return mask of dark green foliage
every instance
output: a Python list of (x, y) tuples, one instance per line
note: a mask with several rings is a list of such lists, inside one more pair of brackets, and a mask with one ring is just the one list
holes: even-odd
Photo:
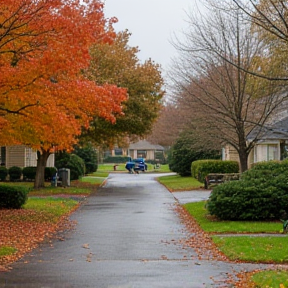
[(224, 220), (261, 220), (280, 219), (287, 218), (288, 214), (288, 164), (287, 160), (282, 162), (273, 162), (259, 163), (249, 170), (243, 173), (239, 181), (228, 182), (215, 187), (207, 203), (207, 208), (210, 214)]
[(87, 174), (90, 173), (96, 172), (98, 168), (98, 160), (97, 153), (95, 149), (91, 144), (88, 144), (84, 147), (77, 147), (74, 149), (74, 153), (84, 160)]
[(70, 154), (65, 152), (60, 152), (55, 155), (55, 165), (58, 169), (62, 168), (66, 168), (70, 169), (70, 180), (76, 180), (78, 179), (85, 174), (85, 164), (83, 159), (78, 156), (74, 154)]
[(22, 168), (16, 166), (12, 166), (14, 167), (10, 167), (8, 170), (8, 172), (10, 179), (10, 181), (16, 181), (21, 179), (22, 172)]
[(195, 149), (193, 146), (194, 140), (184, 135), (178, 138), (176, 142), (169, 153), (168, 159), (169, 165), (170, 170), (175, 172), (182, 176), (191, 176), (191, 162), (201, 159), (219, 159), (220, 155), (219, 151), (215, 151), (200, 149)]
[(116, 163), (120, 164), (121, 163), (125, 163), (129, 161), (129, 157), (127, 156), (107, 156), (109, 157), (105, 157), (103, 161), (105, 163)]
[(23, 179), (26, 180), (34, 180), (36, 175), (36, 167), (24, 167), (22, 171), (23, 175)]
[(194, 161), (191, 166), (192, 176), (202, 183), (204, 183), (205, 177), (210, 173), (218, 173), (222, 174), (227, 173), (239, 173), (239, 165), (237, 161), (232, 161), (212, 160), (197, 160), (199, 161)]
[(0, 185), (0, 208), (11, 209), (19, 209), (24, 205), (27, 200), (27, 195), (29, 191), (28, 187), (16, 186)]
[(55, 167), (45, 167), (45, 176), (44, 176), (46, 181), (51, 181), (52, 177), (56, 174), (57, 170)]
[(5, 181), (8, 174), (8, 169), (6, 167), (2, 166), (0, 168), (0, 179), (1, 181)]

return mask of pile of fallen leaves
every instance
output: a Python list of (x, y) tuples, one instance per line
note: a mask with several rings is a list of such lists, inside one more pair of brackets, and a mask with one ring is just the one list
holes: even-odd
[(186, 229), (189, 231), (190, 235), (196, 235), (187, 239), (181, 240), (183, 246), (192, 247), (197, 253), (199, 260), (207, 260), (226, 261), (230, 261), (217, 247), (212, 240), (209, 234), (202, 230), (202, 229), (197, 222), (189, 213), (185, 208), (180, 205), (175, 205), (175, 209), (181, 220), (185, 225)]
[(63, 216), (55, 222), (51, 221), (48, 216), (43, 213), (27, 209), (0, 209), (0, 247), (12, 247), (16, 249), (16, 252), (10, 255), (0, 257), (0, 271), (7, 271), (9, 264), (10, 264), (19, 259), (36, 247), (42, 242), (50, 239), (54, 235), (56, 231), (72, 228), (74, 224), (68, 219), (68, 215)]

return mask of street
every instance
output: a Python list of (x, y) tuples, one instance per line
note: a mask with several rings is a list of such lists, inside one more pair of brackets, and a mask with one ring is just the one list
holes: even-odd
[(0, 273), (0, 287), (51, 288), (85, 287), (102, 288), (195, 288), (205, 287), (230, 287), (224, 285), (227, 275), (241, 270), (254, 269), (252, 264), (233, 264), (226, 262), (198, 260), (195, 252), (192, 248), (182, 247), (180, 240), (186, 237), (190, 237), (174, 209), (178, 203), (172, 194), (154, 179), (160, 174), (145, 174), (111, 173), (107, 182), (97, 193), (87, 198), (87, 200), (70, 218), (77, 223), (74, 230), (69, 231), (49, 243), (44, 244), (16, 263), (12, 264), (12, 271), (5, 273)]

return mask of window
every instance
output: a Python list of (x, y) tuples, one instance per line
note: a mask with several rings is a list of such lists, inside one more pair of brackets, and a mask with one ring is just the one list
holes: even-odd
[(137, 158), (146, 158), (147, 156), (147, 151), (145, 150), (137, 150)]

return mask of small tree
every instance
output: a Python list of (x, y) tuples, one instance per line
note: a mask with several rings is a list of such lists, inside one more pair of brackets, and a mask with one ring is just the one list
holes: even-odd
[(187, 133), (183, 133), (177, 140), (175, 144), (172, 148), (169, 157), (169, 165), (171, 170), (177, 173), (182, 176), (191, 176), (191, 162), (202, 159), (220, 159), (220, 150), (209, 150), (202, 147), (196, 147), (197, 139), (192, 135)]

